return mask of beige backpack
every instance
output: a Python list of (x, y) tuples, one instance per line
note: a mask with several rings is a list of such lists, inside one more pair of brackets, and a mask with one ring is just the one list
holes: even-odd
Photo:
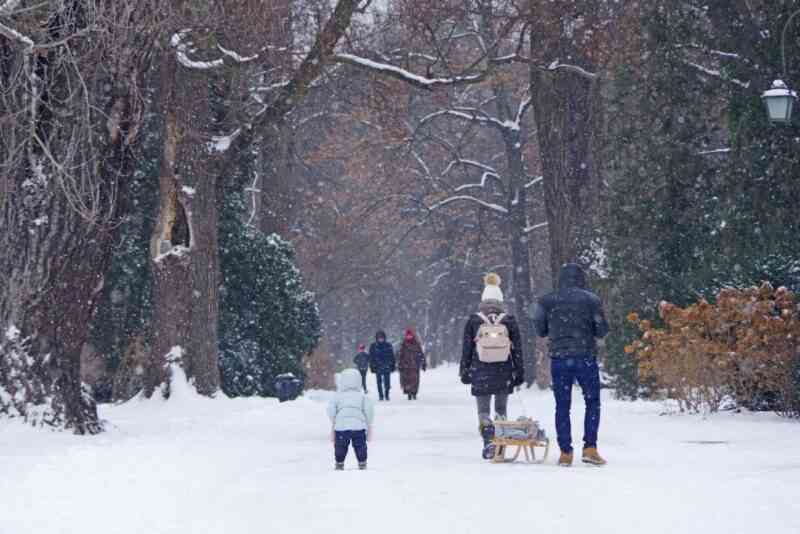
[(501, 314), (497, 316), (492, 315), (494, 321), (482, 313), (477, 313), (483, 322), (478, 331), (475, 340), (479, 361), (486, 363), (499, 363), (508, 361), (510, 357), (512, 345), (507, 327), (500, 323), (507, 314)]

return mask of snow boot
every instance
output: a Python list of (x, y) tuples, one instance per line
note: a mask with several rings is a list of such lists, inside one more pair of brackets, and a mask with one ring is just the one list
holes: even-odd
[(480, 432), (483, 439), (483, 443), (482, 458), (488, 460), (494, 458), (496, 451), (496, 447), (493, 441), (495, 434), (495, 426), (491, 423), (482, 423), (480, 427)]
[(338, 463), (338, 461), (335, 465), (335, 470), (338, 471), (343, 471), (344, 469), (344, 463)]
[(408, 400), (413, 400), (413, 394), (409, 393), (408, 395), (407, 393)]
[(558, 460), (558, 465), (564, 467), (568, 467), (572, 465), (573, 461), (573, 452), (566, 452), (562, 451)]
[(367, 468), (367, 462), (359, 462), (358, 466), (359, 470), (366, 470)]
[(588, 447), (583, 449), (582, 460), (583, 463), (599, 466), (606, 465), (606, 460), (601, 457), (598, 452), (596, 447)]

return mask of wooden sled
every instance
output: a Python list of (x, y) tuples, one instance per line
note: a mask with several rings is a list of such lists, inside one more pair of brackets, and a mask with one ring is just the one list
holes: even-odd
[[(495, 454), (491, 461), (494, 463), (509, 463), (514, 462), (524, 453), (525, 461), (530, 464), (540, 464), (545, 462), (548, 456), (550, 445), (550, 439), (539, 440), (533, 437), (523, 439), (503, 437), (495, 437), (492, 441), (495, 446)], [(506, 427), (519, 428), (521, 423), (508, 421), (495, 421), (495, 427), (502, 426)], [(536, 451), (536, 447), (544, 449), (541, 458), (537, 460)], [(512, 456), (506, 455), (510, 447), (517, 447)]]

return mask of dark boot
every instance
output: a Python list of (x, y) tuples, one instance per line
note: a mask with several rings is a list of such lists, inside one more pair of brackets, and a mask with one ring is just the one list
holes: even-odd
[(367, 462), (359, 462), (358, 466), (359, 470), (366, 470), (367, 468)]
[(344, 469), (344, 463), (338, 463), (338, 461), (335, 465), (335, 470), (338, 471), (343, 471)]
[(493, 442), (495, 434), (495, 429), (493, 423), (483, 423), (480, 428), (480, 432), (483, 439), (483, 446), (482, 457), (487, 460), (493, 458), (495, 455), (496, 448)]

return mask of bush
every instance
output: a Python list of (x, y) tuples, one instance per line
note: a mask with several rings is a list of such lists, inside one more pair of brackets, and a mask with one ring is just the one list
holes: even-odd
[(641, 320), (635, 312), (628, 316), (629, 321), (638, 326), (642, 336), (624, 349), (637, 357), (640, 377), (651, 380), (671, 398), (677, 400), (682, 410), (697, 411), (701, 409), (717, 410), (726, 398), (734, 398), (739, 405), (751, 408), (770, 408), (786, 415), (798, 415), (797, 366), (800, 330), (794, 293), (783, 287), (776, 290), (767, 282), (760, 287), (742, 290), (726, 289), (720, 291), (715, 305), (703, 300), (682, 309), (664, 301), (658, 309), (664, 327), (658, 329), (649, 320)]
[(238, 205), (231, 202), (224, 212), (220, 236), (220, 254), (223, 279), (220, 303), (220, 366), (223, 391), (230, 396), (275, 396), (275, 378), (282, 373), (292, 373), (298, 377), (303, 378), (302, 358), (313, 350), (320, 337), (321, 323), (314, 295), (305, 289), (303, 279), (296, 265), (294, 249), (290, 243), (275, 235), (266, 235), (245, 225), (239, 216)]

